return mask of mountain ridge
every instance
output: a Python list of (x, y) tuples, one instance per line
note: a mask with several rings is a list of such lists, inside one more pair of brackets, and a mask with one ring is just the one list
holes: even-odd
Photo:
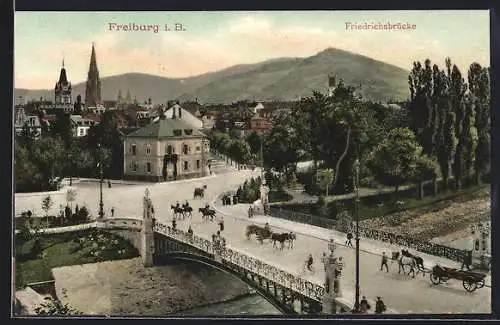
[[(328, 76), (333, 75), (347, 83), (356, 86), (361, 85), (360, 92), (363, 97), (375, 101), (403, 100), (408, 97), (408, 70), (359, 54), (334, 48), (328, 48), (311, 56), (303, 58), (293, 57), (274, 58), (255, 63), (234, 65), (220, 70), (183, 78), (173, 78), (138, 72), (130, 72), (101, 78), (101, 92), (104, 100), (116, 100), (120, 88), (124, 97), (129, 89), (131, 94), (141, 103), (150, 97), (155, 103), (164, 103), (170, 100), (197, 100), (201, 103), (229, 103), (239, 100), (265, 101), (270, 100), (296, 100), (311, 94), (313, 90), (326, 92), (328, 87)], [(15, 97), (24, 96), (28, 100), (37, 100), (41, 97), (53, 100), (54, 92), (49, 89), (21, 89), (15, 88)], [(73, 85), (72, 97), (85, 94), (85, 82)]]

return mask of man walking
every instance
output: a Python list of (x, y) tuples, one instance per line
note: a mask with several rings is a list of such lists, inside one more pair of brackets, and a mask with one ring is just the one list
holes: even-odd
[(467, 271), (468, 269), (470, 272), (470, 268), (472, 263), (472, 251), (469, 251), (465, 250), (464, 253), (461, 268), (461, 270), (464, 270), (464, 267), (467, 267)]
[(377, 314), (381, 314), (386, 311), (386, 307), (384, 303), (381, 298), (382, 297), (377, 297), (375, 312)]
[(381, 261), (380, 272), (381, 270), (382, 272), (384, 265), (386, 268), (387, 273), (389, 271), (388, 268), (388, 258), (385, 252), (384, 251), (382, 257)]
[(363, 296), (361, 301), (360, 302), (360, 312), (364, 314), (366, 314), (371, 307), (367, 300), (365, 296)]
[(351, 240), (353, 237), (352, 233), (350, 232), (348, 232), (347, 235), (346, 246), (354, 247), (353, 246)]

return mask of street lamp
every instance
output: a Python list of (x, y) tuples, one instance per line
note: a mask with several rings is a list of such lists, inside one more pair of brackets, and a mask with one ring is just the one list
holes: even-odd
[(98, 148), (98, 152), (99, 162), (98, 162), (100, 181), (100, 193), (99, 212), (99, 219), (103, 219), (104, 218), (103, 201), (103, 192), (102, 188), (103, 184), (103, 176), (102, 159), (101, 144), (99, 143), (97, 147)]
[(359, 172), (360, 164), (359, 159), (356, 159), (353, 164), (355, 176), (354, 180), (354, 184), (356, 192), (355, 207), (355, 217), (356, 227), (355, 232), (356, 238), (355, 236), (356, 246), (356, 277), (355, 298), (355, 308), (354, 312), (359, 314), (360, 310), (360, 272), (359, 265), (360, 267), (359, 259), (360, 255), (359, 246), (359, 190)]

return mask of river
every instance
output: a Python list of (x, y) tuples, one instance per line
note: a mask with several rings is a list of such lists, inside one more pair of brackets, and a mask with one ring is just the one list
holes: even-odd
[(173, 314), (179, 316), (238, 316), (246, 315), (250, 316), (265, 315), (279, 315), (282, 313), (258, 294), (252, 294), (228, 301), (205, 306), (197, 307)]

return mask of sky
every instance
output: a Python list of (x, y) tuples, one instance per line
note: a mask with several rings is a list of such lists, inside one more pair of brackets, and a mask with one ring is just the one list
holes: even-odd
[[(278, 57), (309, 57), (329, 47), (336, 48), (364, 55), (409, 70), (415, 60), (423, 61), (427, 58), (442, 67), (447, 56), (456, 64), (464, 75), (473, 61), (485, 66), (490, 66), (489, 23), (489, 14), (487, 10), (428, 11), (271, 11), (261, 12), (235, 11), (213, 12), (206, 11), (188, 12), (15, 12), (14, 63), (14, 84), (16, 88), (41, 89), (52, 89), (58, 78), (63, 59), (69, 80), (74, 84), (86, 81), (92, 44), (94, 41), (100, 78), (130, 72), (139, 72), (175, 78), (187, 77), (215, 71), (237, 64), (254, 63)], [(397, 24), (414, 25), (412, 29), (385, 29), (380, 30), (351, 28), (363, 24)], [(152, 26), (149, 31), (133, 31), (117, 30), (118, 25), (133, 25), (158, 25), (156, 33)], [(165, 23), (170, 30), (165, 31)]]

